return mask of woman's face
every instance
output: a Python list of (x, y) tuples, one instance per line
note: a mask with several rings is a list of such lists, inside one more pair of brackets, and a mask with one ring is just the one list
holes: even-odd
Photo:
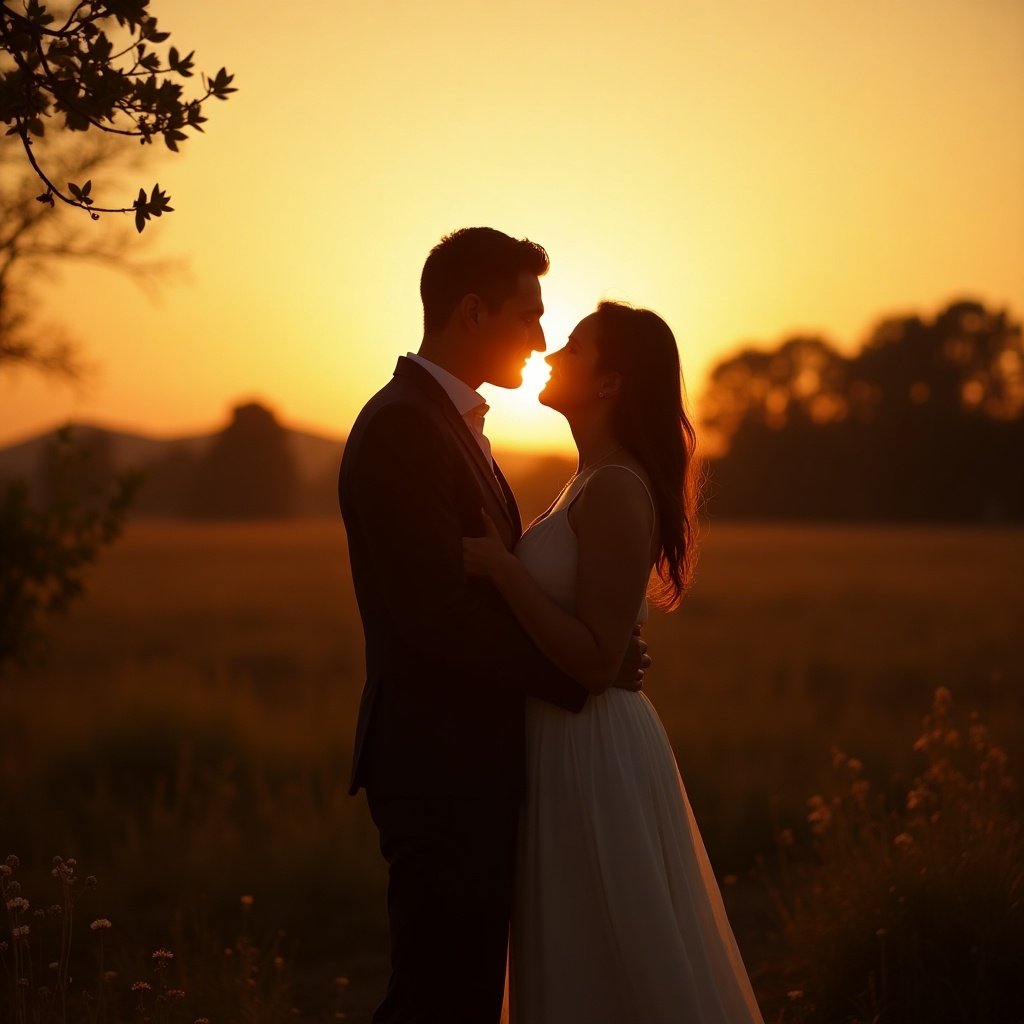
[(566, 345), (545, 358), (551, 369), (549, 381), (539, 395), (539, 402), (562, 413), (599, 401), (604, 374), (598, 372), (599, 355), (596, 340), (598, 325), (598, 314), (591, 314), (579, 322), (570, 335)]

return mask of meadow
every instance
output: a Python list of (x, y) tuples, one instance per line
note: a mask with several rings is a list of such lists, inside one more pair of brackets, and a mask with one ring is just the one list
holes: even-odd
[[(51, 629), (51, 649), (44, 664), (0, 679), (0, 857), (17, 852), (25, 890), (47, 888), (52, 855), (73, 856), (99, 883), (81, 896), (82, 914), (112, 921), (106, 955), (125, 981), (143, 976), (152, 948), (176, 950), (179, 963), (228, 958), (257, 940), (268, 964), (279, 954), (290, 964), (286, 1002), (309, 1019), (331, 1019), (341, 991), (348, 1021), (366, 1021), (386, 975), (383, 872), (364, 801), (346, 796), (351, 739), (362, 677), (362, 642), (339, 521), (212, 525), (134, 523), (93, 570), (86, 599)], [(922, 769), (922, 751), (912, 749), (937, 687), (949, 688), (955, 709), (976, 709), (1007, 758), (1006, 772), (1020, 780), (1024, 734), (1024, 532), (998, 529), (715, 524), (705, 525), (695, 585), (677, 614), (653, 613), (646, 631), (655, 661), (645, 687), (663, 719), (768, 1019), (801, 1019), (777, 956), (787, 914), (779, 899), (779, 842), (800, 848), (815, 841), (808, 800), (834, 784), (836, 748), (858, 762), (878, 797), (897, 793)]]

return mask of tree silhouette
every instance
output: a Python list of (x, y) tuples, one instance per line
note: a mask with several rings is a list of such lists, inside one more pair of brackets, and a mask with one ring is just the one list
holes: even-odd
[(235, 406), (230, 425), (217, 436), (198, 465), (187, 502), (186, 513), (198, 518), (228, 519), (282, 518), (292, 514), (297, 484), (297, 475), (286, 432), (270, 410), (256, 402)]
[(10, 126), (6, 135), (18, 137), (29, 162), (46, 189), (37, 200), (52, 207), (55, 200), (88, 212), (94, 220), (102, 213), (132, 213), (139, 233), (150, 219), (172, 211), (168, 196), (156, 183), (149, 192), (142, 188), (130, 206), (102, 207), (95, 204), (91, 178), (60, 187), (35, 154), (35, 142), (46, 135), (46, 119), (62, 116), (62, 128), (73, 133), (95, 130), (112, 135), (135, 138), (145, 145), (158, 137), (175, 153), (190, 131), (202, 131), (204, 104), (211, 98), (225, 100), (233, 91), (232, 78), (223, 67), (213, 76), (202, 75), (200, 95), (186, 98), (182, 82), (194, 76), (194, 51), (185, 55), (172, 45), (163, 57), (156, 49), (169, 38), (149, 12), (149, 0), (75, 0), (68, 11), (38, 0), (26, 0), (22, 5), (0, 2), (0, 100), (0, 122)]
[(84, 593), (83, 573), (95, 560), (101, 547), (110, 543), (119, 535), (138, 480), (134, 475), (123, 475), (113, 480), (102, 444), (95, 451), (75, 441), (68, 430), (59, 432), (52, 447), (46, 452), (42, 475), (47, 500), (41, 503), (32, 501), (28, 480), (13, 481), (0, 491), (0, 672), (8, 662), (31, 664), (43, 651), (39, 621), (43, 616), (66, 612), (72, 600)]
[(917, 316), (881, 320), (858, 352), (848, 358), (820, 338), (794, 338), (769, 351), (748, 348), (715, 366), (703, 404), (704, 422), (725, 451), (711, 466), (710, 508), (725, 515), (919, 520), (1024, 519), (1024, 359), (1020, 326), (1004, 311), (992, 312), (976, 301), (961, 300), (951, 304), (930, 321)]

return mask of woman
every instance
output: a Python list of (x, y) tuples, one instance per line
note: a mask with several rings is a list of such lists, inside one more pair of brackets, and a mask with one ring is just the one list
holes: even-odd
[(463, 540), (466, 571), (491, 579), (533, 640), (554, 664), (584, 684), (594, 694), (578, 716), (536, 700), (527, 707), (527, 793), (522, 820), (510, 952), (510, 1003), (512, 1024), (760, 1024), (761, 1018), (663, 727), (645, 694), (611, 688), (635, 624), (646, 618), (645, 593), (656, 569), (658, 598), (674, 608), (685, 591), (693, 561), (693, 431), (683, 408), (678, 352), (669, 327), (651, 311), (606, 302), (577, 326), (565, 347), (547, 358), (553, 373), (539, 400), (566, 416), (579, 450), (579, 469), (550, 507), (526, 532), (511, 554), (488, 523), (488, 536)]

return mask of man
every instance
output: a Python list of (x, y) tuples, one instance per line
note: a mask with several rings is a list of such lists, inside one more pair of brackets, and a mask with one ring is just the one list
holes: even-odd
[[(476, 390), (482, 382), (517, 388), (525, 359), (544, 348), (540, 278), (549, 268), (543, 248), (489, 228), (468, 228), (449, 234), (430, 252), (422, 271), (424, 334), (418, 353), (399, 359), (393, 379), (367, 403), (351, 429), (341, 466), (339, 497), (349, 541), (350, 562), (366, 640), (367, 677), (358, 716), (351, 793), (364, 786), (389, 871), (388, 899), (392, 968), (387, 994), (373, 1017), (375, 1024), (497, 1024), (501, 1011), (519, 808), (524, 785), (524, 703), (527, 693), (574, 712), (582, 708), (588, 692), (546, 660), (511, 615), (491, 585), (463, 573), (462, 537), (483, 535), (483, 507), (511, 549), (523, 531), (515, 499), (491, 455), (483, 427), (487, 406)], [(635, 690), (647, 659), (638, 639), (623, 662), (619, 685)]]

